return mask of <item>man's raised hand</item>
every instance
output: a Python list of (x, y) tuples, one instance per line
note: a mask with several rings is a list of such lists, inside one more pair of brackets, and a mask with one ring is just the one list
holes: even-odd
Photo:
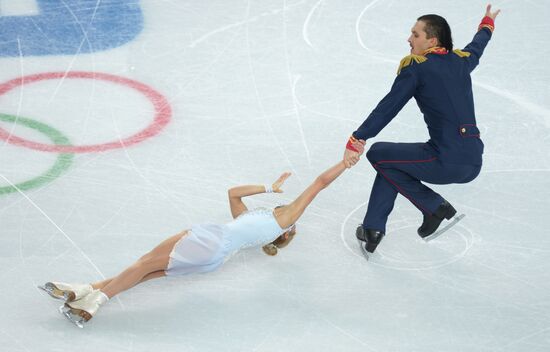
[(494, 20), (495, 20), (498, 15), (499, 14), (501, 10), (499, 8), (497, 11), (493, 12), (491, 12), (491, 4), (488, 4), (486, 10), (485, 16), (489, 17)]

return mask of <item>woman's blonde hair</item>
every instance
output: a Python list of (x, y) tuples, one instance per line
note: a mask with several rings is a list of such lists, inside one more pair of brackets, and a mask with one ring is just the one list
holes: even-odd
[(268, 255), (273, 256), (277, 255), (279, 249), (286, 247), (293, 239), (296, 233), (296, 228), (294, 224), (290, 229), (278, 237), (270, 243), (262, 247), (263, 251)]

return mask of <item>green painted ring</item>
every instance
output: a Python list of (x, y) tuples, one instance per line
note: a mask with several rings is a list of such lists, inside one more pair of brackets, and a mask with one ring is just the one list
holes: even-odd
[[(71, 165), (75, 154), (67, 153), (61, 153), (57, 158), (53, 166), (43, 174), (30, 180), (13, 185), (0, 187), (0, 195), (16, 192), (19, 190), (23, 191), (38, 187), (50, 182), (65, 172)], [(0, 113), (0, 121), (17, 123), (38, 131), (49, 137), (54, 144), (59, 145), (71, 145), (69, 139), (57, 130), (43, 123), (30, 119), (22, 117)]]

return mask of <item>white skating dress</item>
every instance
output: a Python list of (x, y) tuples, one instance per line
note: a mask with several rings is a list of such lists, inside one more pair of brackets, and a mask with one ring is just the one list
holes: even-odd
[(288, 230), (280, 227), (273, 214), (273, 209), (263, 208), (258, 208), (246, 212), (227, 224), (201, 224), (192, 226), (191, 230), (176, 243), (170, 255), (169, 263), (165, 273), (170, 276), (209, 272), (215, 270), (234, 254), (241, 249), (256, 246), (264, 245), (271, 242)]

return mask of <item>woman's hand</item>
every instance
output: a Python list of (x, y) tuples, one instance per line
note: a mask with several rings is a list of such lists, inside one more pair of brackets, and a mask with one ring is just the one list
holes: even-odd
[(286, 180), (287, 178), (291, 176), (291, 173), (289, 172), (284, 172), (272, 185), (272, 189), (274, 193), (283, 193), (283, 191), (281, 188), (281, 187)]

